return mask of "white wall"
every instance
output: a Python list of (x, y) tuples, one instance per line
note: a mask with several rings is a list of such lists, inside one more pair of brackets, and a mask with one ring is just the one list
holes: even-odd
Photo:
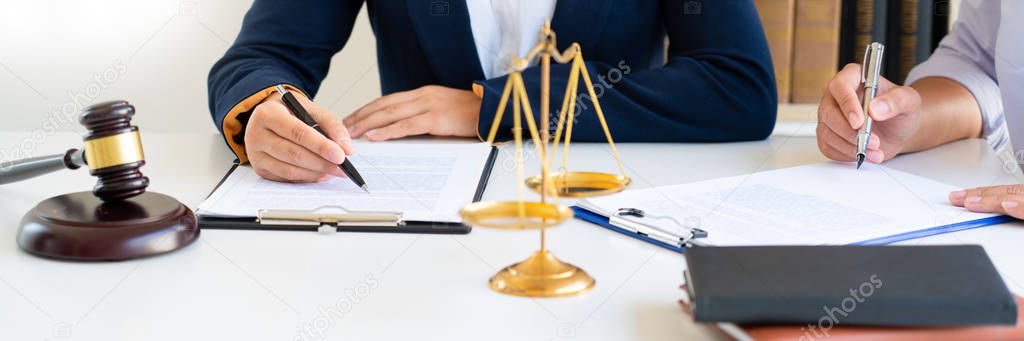
[[(252, 0), (25, 0), (21, 1), (4, 1), (0, 18), (0, 130), (51, 129), (45, 122), (55, 122), (58, 130), (83, 132), (76, 119), (81, 105), (112, 99), (126, 99), (137, 107), (137, 115), (134, 121), (144, 131), (216, 131), (208, 112), (206, 89), (207, 72), (235, 38)], [(344, 116), (379, 95), (379, 80), (376, 65), (374, 40), (363, 9), (347, 47), (333, 59), (330, 73), (315, 101), (329, 107), (339, 116)], [(70, 122), (62, 111), (73, 112)]]

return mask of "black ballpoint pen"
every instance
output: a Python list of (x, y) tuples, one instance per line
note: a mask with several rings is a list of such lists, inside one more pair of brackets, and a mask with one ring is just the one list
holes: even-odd
[[(328, 137), (325, 131), (321, 129), (319, 125), (308, 113), (297, 100), (293, 94), (288, 91), (282, 86), (278, 85), (275, 89), (282, 95), (282, 99), (285, 105), (292, 114), (306, 124), (313, 128), (323, 136)], [(349, 178), (358, 186), (366, 192), (370, 193), (365, 182), (359, 173), (347, 157), (339, 166), (343, 173)]]

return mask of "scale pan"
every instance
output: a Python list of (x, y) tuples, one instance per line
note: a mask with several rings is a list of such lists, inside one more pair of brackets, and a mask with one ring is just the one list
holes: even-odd
[[(631, 183), (631, 178), (620, 175), (604, 173), (588, 172), (556, 172), (549, 174), (548, 179), (550, 187), (548, 194), (560, 197), (587, 197), (607, 195), (619, 192)], [(541, 183), (541, 177), (538, 175), (528, 178), (525, 182), (526, 186), (535, 192), (540, 193)]]
[[(573, 213), (571, 209), (565, 206), (547, 203), (507, 201), (509, 202), (477, 202), (469, 204), (460, 210), (459, 214), (467, 225), (499, 229), (521, 230), (546, 228), (555, 226), (573, 217)], [(524, 217), (520, 217), (520, 205), (522, 205)]]

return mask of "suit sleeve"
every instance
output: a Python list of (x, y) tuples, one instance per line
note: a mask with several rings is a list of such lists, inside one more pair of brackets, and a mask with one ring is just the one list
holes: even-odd
[[(750, 0), (716, 0), (702, 2), (700, 13), (689, 13), (683, 8), (687, 1), (664, 1), (661, 14), (670, 42), (667, 62), (663, 67), (641, 70), (621, 61), (614, 65), (600, 62), (585, 62), (594, 84), (596, 93), (615, 140), (626, 142), (711, 142), (765, 139), (773, 130), (777, 109), (777, 97), (773, 71), (766, 39), (755, 7)], [(604, 135), (581, 80), (573, 139), (581, 141), (605, 141)], [(485, 88), (478, 129), (484, 137), (489, 131), (507, 76), (479, 82)], [(552, 63), (551, 74), (552, 113), (556, 112), (561, 105), (570, 66)], [(538, 112), (539, 67), (533, 67), (522, 72), (534, 113)], [(499, 126), (499, 138), (507, 139), (512, 126), (511, 115), (506, 114)], [(607, 25), (604, 30), (614, 29), (614, 25)], [(586, 61), (587, 51), (582, 52)]]
[(362, 4), (362, 0), (332, 0), (298, 1), (256, 0), (245, 17), (238, 37), (222, 58), (212, 68), (208, 77), (208, 92), (210, 112), (216, 126), (222, 133), (226, 142), (242, 163), (247, 161), (244, 146), (244, 130), (252, 109), (271, 93), (270, 89), (275, 85), (284, 84), (311, 97), (315, 95), (321, 82), (327, 74), (331, 57), (343, 47), (350, 35), (357, 15)]

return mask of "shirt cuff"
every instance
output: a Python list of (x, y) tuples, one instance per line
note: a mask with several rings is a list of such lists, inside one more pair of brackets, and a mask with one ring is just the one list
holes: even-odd
[[(483, 99), (484, 95), (484, 85), (477, 83), (472, 83), (472, 91), (478, 98)], [(480, 125), (478, 122), (477, 126), (476, 137), (482, 142), (487, 142), (482, 136), (480, 132)], [(478, 113), (478, 119), (484, 117)], [(479, 110), (483, 111), (483, 104)], [(481, 103), (482, 104), (482, 100)]]
[(473, 83), (472, 86), (472, 92), (479, 98), (483, 98), (484, 94), (484, 86), (481, 84), (477, 83)]
[[(241, 101), (228, 111), (224, 119), (221, 128), (230, 149), (234, 152), (240, 163), (247, 163), (248, 161), (244, 143), (238, 143), (237, 137), (245, 133), (245, 126), (239, 118), (241, 114), (250, 112), (258, 105), (273, 94), (276, 90), (276, 86), (272, 86), (263, 89), (249, 96)], [(288, 84), (282, 84), (287, 90), (301, 93), (305, 96), (302, 91)]]

